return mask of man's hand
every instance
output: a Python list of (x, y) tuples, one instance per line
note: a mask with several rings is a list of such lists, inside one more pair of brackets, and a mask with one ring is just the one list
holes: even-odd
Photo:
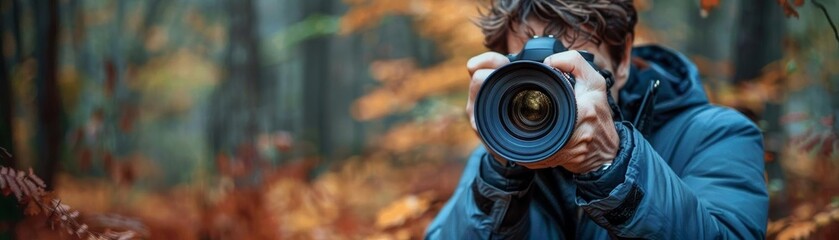
[(569, 141), (558, 153), (543, 161), (525, 165), (529, 168), (542, 168), (560, 166), (576, 174), (586, 173), (597, 169), (607, 163), (611, 163), (617, 153), (619, 146), (619, 137), (615, 128), (610, 107), (608, 103), (606, 90), (607, 88), (605, 79), (576, 51), (567, 51), (552, 55), (544, 60), (544, 64), (563, 72), (571, 74), (577, 80), (574, 89), (577, 105), (577, 120), (574, 131)]
[[(604, 164), (609, 163), (613, 160), (618, 150), (619, 138), (613, 123), (611, 113), (606, 96), (606, 86), (605, 79), (595, 70), (588, 63), (577, 51), (568, 51), (552, 55), (545, 59), (544, 63), (560, 71), (567, 72), (576, 78), (575, 95), (577, 101), (578, 115), (574, 133), (569, 141), (558, 153), (546, 160), (529, 164), (522, 164), (526, 167), (534, 169), (561, 166), (574, 173), (584, 173), (595, 170)], [(467, 63), (467, 68), (471, 76), (470, 90), (466, 108), (473, 130), (477, 131), (474, 116), (474, 101), (481, 86), (489, 75), (496, 69), (508, 63), (506, 56), (493, 52), (487, 52), (470, 59)], [(496, 160), (506, 165), (507, 160), (500, 157), (490, 152)]]

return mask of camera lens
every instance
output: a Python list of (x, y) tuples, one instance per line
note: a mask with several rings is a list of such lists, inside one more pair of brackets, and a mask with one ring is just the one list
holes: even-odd
[(496, 70), (487, 78), (476, 97), (474, 115), (476, 127), (483, 142), (487, 149), (510, 161), (522, 163), (529, 163), (541, 161), (555, 154), (570, 139), (576, 120), (576, 103), (570, 78), (537, 61), (515, 61)]
[(512, 108), (508, 111), (511, 115), (510, 118), (517, 127), (525, 131), (533, 131), (538, 130), (545, 126), (548, 118), (552, 111), (552, 107), (553, 105), (550, 99), (543, 91), (530, 89), (532, 90), (524, 90), (516, 93), (512, 100), (512, 104), (508, 105)]

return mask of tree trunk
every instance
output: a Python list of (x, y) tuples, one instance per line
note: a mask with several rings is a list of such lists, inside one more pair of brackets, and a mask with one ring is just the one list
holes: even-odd
[(147, 37), (151, 36), (150, 33), (151, 28), (159, 17), (165, 15), (167, 8), (163, 5), (169, 1), (155, 0), (151, 0), (147, 6), (143, 16), (143, 20), (138, 31), (140, 36), (132, 47), (128, 57), (130, 62), (134, 64), (141, 65), (148, 59), (148, 54), (143, 44)]
[[(248, 146), (253, 145), (253, 140), (259, 132), (258, 122), (259, 116), (258, 108), (261, 86), (259, 85), (261, 64), (257, 28), (257, 23), (253, 0), (228, 0), (227, 7), (230, 18), (228, 49), (225, 58), (225, 62), (227, 70), (227, 79), (216, 89), (211, 98), (211, 119), (209, 124), (210, 140), (210, 147), (214, 154), (220, 154), (237, 155), (239, 150), (250, 152)], [(242, 160), (249, 161), (254, 160), (249, 158)]]
[(740, 2), (740, 12), (738, 24), (737, 38), (735, 44), (736, 51), (734, 55), (734, 82), (740, 82), (752, 79), (760, 76), (762, 68), (773, 61), (781, 58), (782, 54), (782, 43), (784, 31), (783, 13), (778, 4), (773, 1), (757, 0), (744, 0)]
[(35, 54), (37, 62), (36, 93), (36, 98), (38, 109), (37, 132), (37, 144), (38, 160), (36, 166), (36, 172), (47, 183), (47, 187), (50, 191), (54, 186), (54, 177), (58, 164), (60, 155), (62, 138), (61, 118), (62, 110), (57, 82), (58, 12), (57, 0), (39, 1), (34, 2), (36, 30), (36, 46)]
[[(311, 151), (320, 155), (328, 157), (332, 148), (329, 143), (329, 133), (334, 130), (327, 124), (331, 114), (328, 111), (328, 90), (330, 87), (327, 83), (332, 80), (329, 76), (330, 63), (329, 58), (330, 44), (328, 39), (324, 37), (319, 37), (305, 41), (302, 45), (303, 50), (300, 57), (303, 63), (303, 96), (302, 100), (303, 116), (303, 134), (302, 138), (311, 143)], [(303, 10), (307, 15), (320, 14), (324, 14), (330, 11), (332, 0), (314, 0), (303, 3)]]
[[(12, 167), (16, 167), (16, 163), (14, 159), (6, 155), (7, 152), (11, 153), (13, 149), (12, 113), (11, 78), (8, 61), (5, 54), (0, 54), (0, 149), (0, 166)], [(17, 222), (22, 218), (22, 211), (18, 206), (17, 201), (13, 194), (2, 196), (0, 193), (0, 225), (8, 226), (8, 228), (0, 229), (0, 239), (15, 239), (15, 230)], [(5, 28), (5, 14), (10, 14), (4, 11), (0, 17), (0, 27)], [(5, 46), (6, 38), (0, 37), (0, 46)], [(10, 13), (14, 15), (19, 13)], [(16, 41), (15, 45), (19, 45)]]
[(21, 22), (21, 0), (12, 0), (12, 13), (11, 11), (13, 21), (12, 26), (12, 33), (14, 38), (15, 46), (14, 63), (20, 63), (22, 60), (22, 55), (23, 43), (21, 40), (22, 37), (20, 28)]
[(701, 16), (699, 8), (695, 7), (691, 5), (683, 8), (688, 11), (687, 17), (687, 22), (691, 27), (686, 40), (686, 50), (685, 54), (695, 61), (700, 68), (703, 83), (708, 84), (713, 87), (715, 83), (729, 81), (732, 74), (729, 67), (731, 63), (729, 60), (734, 54), (732, 51), (732, 40), (736, 31), (736, 25), (733, 29), (732, 24), (736, 21), (738, 6), (736, 1), (722, 1), (718, 7), (708, 12), (706, 16)]
[[(730, 45), (733, 33), (731, 23), (735, 21), (737, 6), (734, 1), (725, 1), (718, 7), (710, 11), (703, 17), (697, 7), (686, 7), (688, 17), (687, 22), (692, 26), (688, 33), (687, 46), (687, 52), (690, 56), (699, 55), (715, 62), (727, 59), (732, 55), (730, 52)], [(720, 77), (718, 73), (711, 73), (716, 77)]]
[[(13, 145), (12, 116), (12, 106), (11, 76), (9, 70), (9, 66), (11, 66), (6, 58), (5, 54), (0, 54), (0, 149), (0, 166), (16, 167), (15, 166), (14, 158), (6, 156), (6, 152), (11, 153), (14, 148)], [(0, 16), (0, 26), (5, 27), (5, 16)], [(0, 46), (5, 46), (6, 42), (5, 38), (0, 38)], [(4, 15), (7, 13), (3, 11)]]

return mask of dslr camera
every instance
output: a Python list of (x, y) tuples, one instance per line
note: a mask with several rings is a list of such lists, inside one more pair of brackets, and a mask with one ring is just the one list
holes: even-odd
[[(479, 135), (488, 150), (506, 159), (516, 163), (534, 163), (547, 159), (561, 149), (569, 140), (573, 132), (577, 119), (577, 107), (574, 92), (575, 78), (570, 74), (559, 71), (542, 63), (550, 55), (568, 50), (561, 42), (551, 36), (535, 37), (527, 41), (521, 53), (508, 56), (510, 63), (494, 71), (483, 84), (476, 98), (474, 108), (474, 117)], [(579, 52), (607, 81), (607, 89), (611, 87), (613, 81), (611, 73), (602, 70), (593, 63), (594, 55), (584, 51)]]

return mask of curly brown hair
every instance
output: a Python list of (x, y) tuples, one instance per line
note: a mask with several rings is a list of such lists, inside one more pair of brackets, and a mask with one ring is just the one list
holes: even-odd
[(518, 24), (520, 29), (525, 29), (527, 35), (535, 35), (533, 29), (527, 26), (528, 20), (534, 19), (547, 23), (544, 34), (562, 37), (573, 46), (579, 41), (589, 41), (599, 45), (605, 43), (609, 52), (616, 64), (624, 58), (627, 36), (634, 36), (634, 28), (637, 22), (637, 13), (632, 0), (491, 0), (488, 9), (482, 10), (481, 15), (477, 22), (485, 37), (484, 45), (492, 51), (507, 53), (507, 34), (514, 31), (514, 25)]

